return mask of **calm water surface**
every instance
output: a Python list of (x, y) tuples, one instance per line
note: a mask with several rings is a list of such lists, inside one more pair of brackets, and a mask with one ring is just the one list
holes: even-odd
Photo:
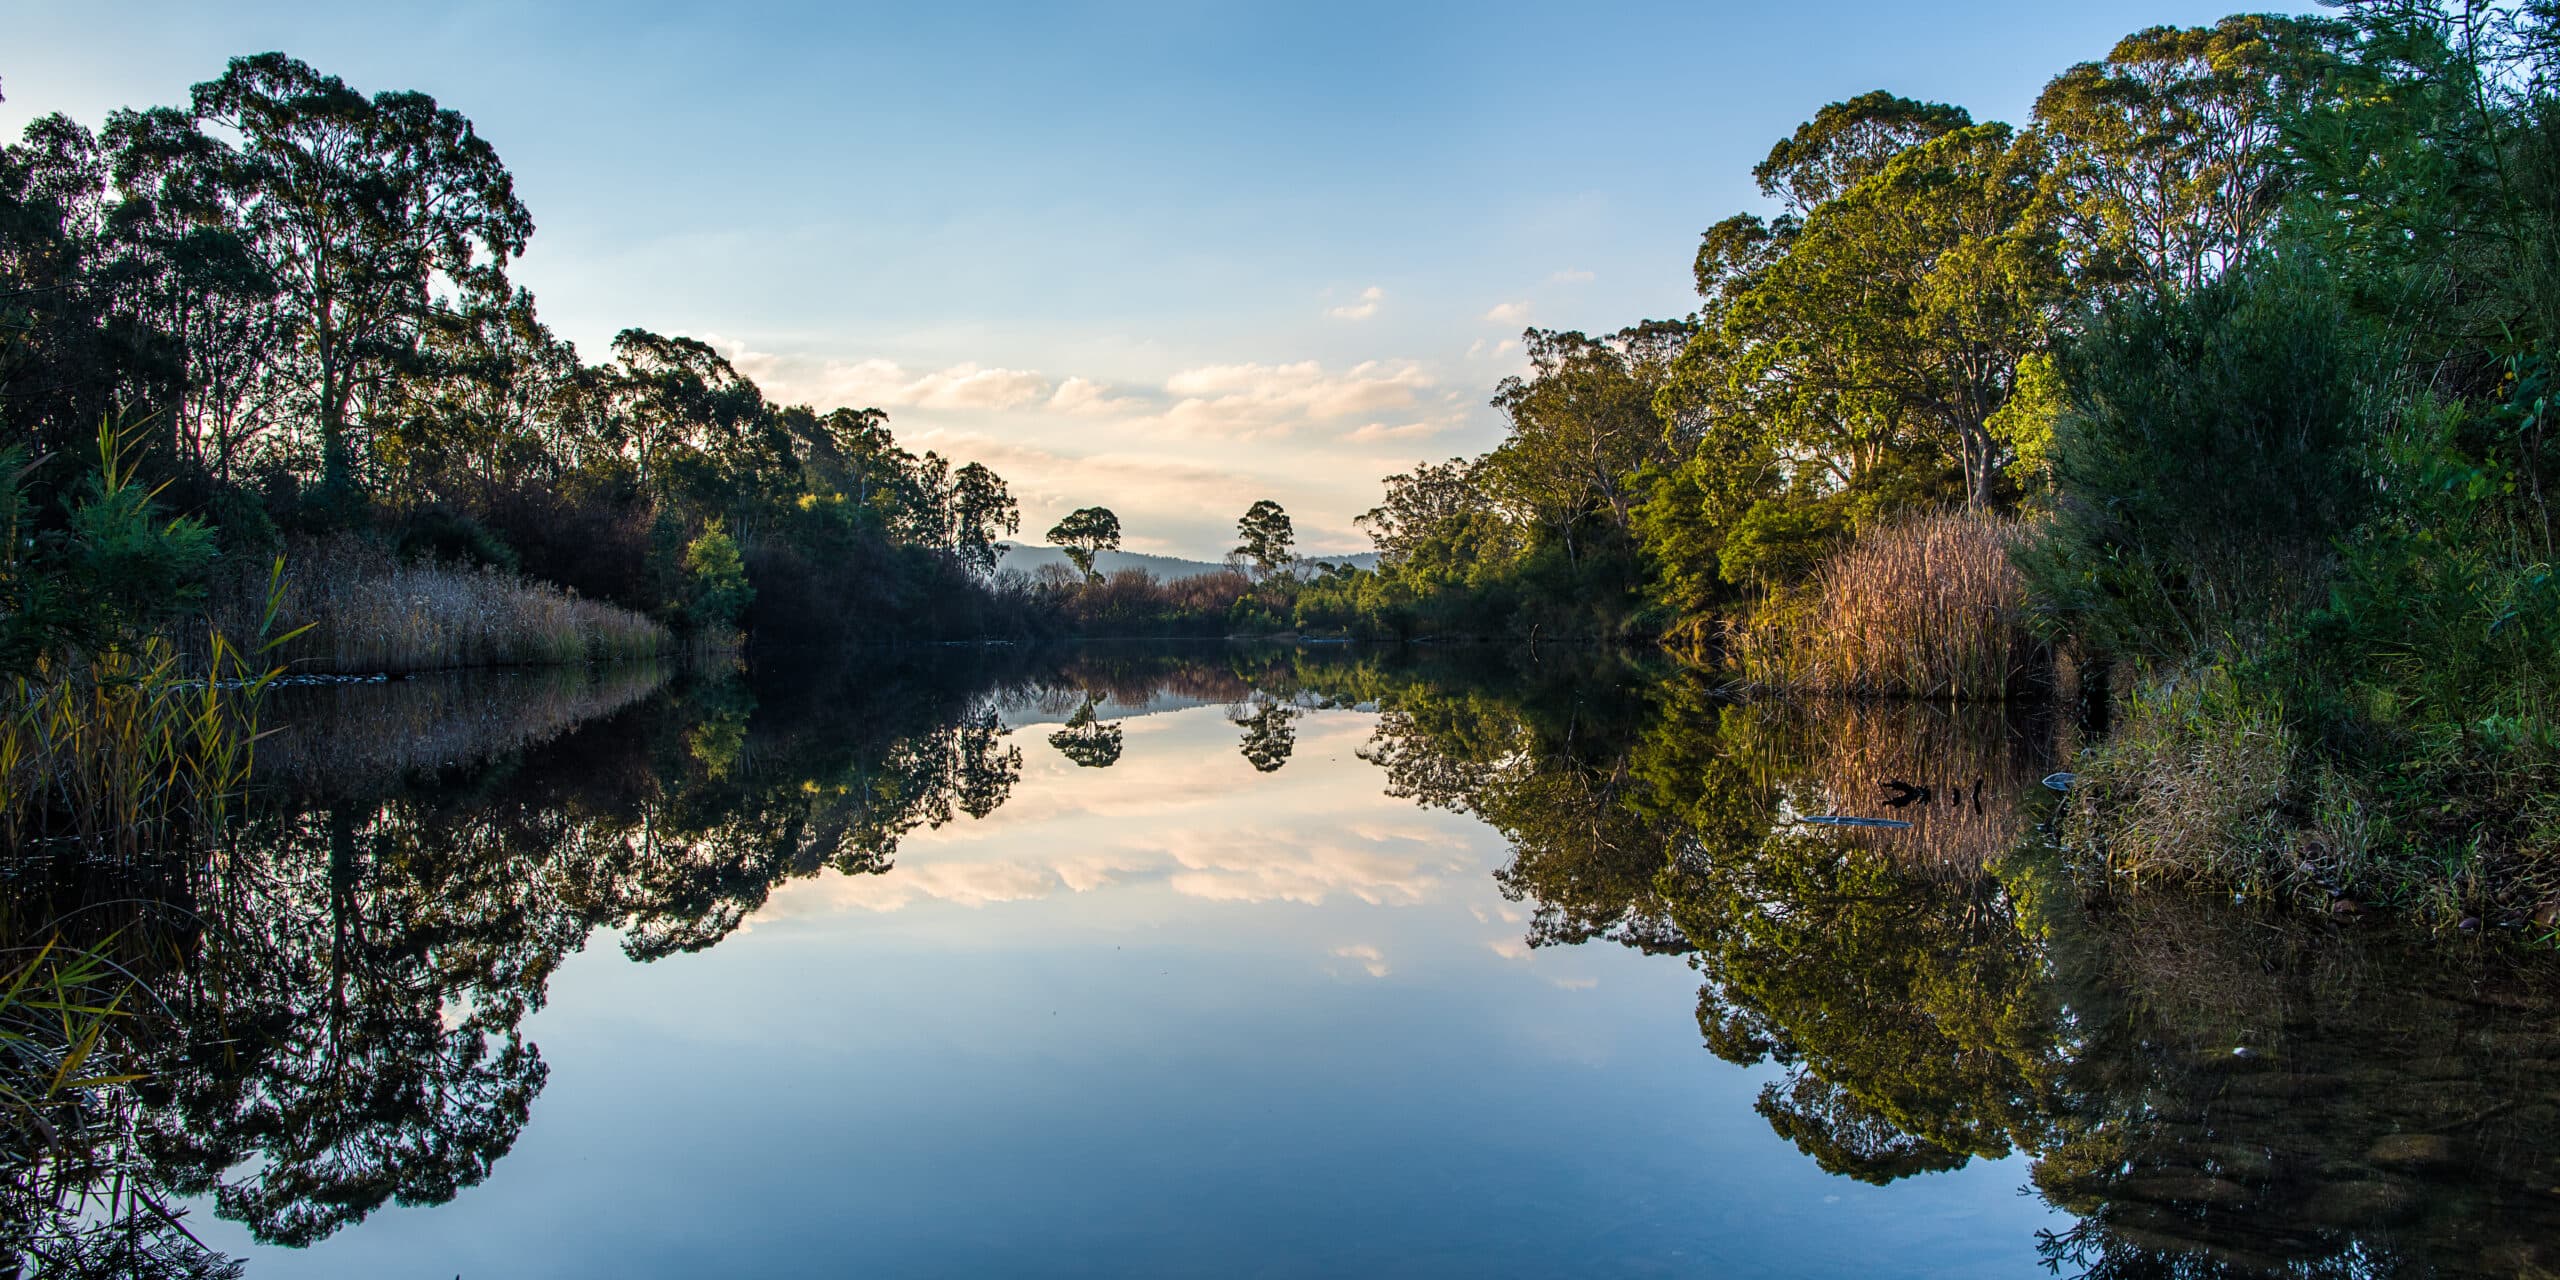
[[(2023, 714), (1726, 705), (1673, 674), (1590, 657), (1099, 646), (1042, 658), (973, 650), (715, 676), (639, 671), (434, 681), (298, 692), (277, 704), (270, 813), (191, 908), (253, 927), (207, 933), (189, 962), (198, 1016), (235, 1029), (227, 1049), (171, 1071), (151, 1116), (198, 1235), (258, 1276), (1464, 1276), (2547, 1275), (2560, 1261), (2560, 1025), (2544, 967), (2402, 946), (2370, 926), (2305, 932), (2211, 903), (2095, 901), (2036, 848), (2052, 800), (2034, 781), (2070, 750), (2071, 730)], [(1820, 812), (1898, 817), (1910, 830), (1848, 833), (1793, 822)]]

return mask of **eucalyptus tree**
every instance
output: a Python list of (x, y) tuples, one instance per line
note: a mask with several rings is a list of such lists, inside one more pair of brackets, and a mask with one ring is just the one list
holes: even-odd
[(1727, 383), (1808, 462), (1830, 468), (1843, 486), (1854, 486), (1901, 455), (1943, 456), (1960, 470), (1963, 500), (1976, 507), (1992, 502), (2004, 457), (1990, 424), (2015, 386), (2020, 362), (2040, 350), (2065, 293), (2053, 236), (2037, 217), (2042, 164), (2038, 149), (1996, 124), (1965, 127), (1910, 148), (1808, 215), (1781, 255), (1734, 302), (1721, 338), (1732, 354)]
[(1774, 147), (1752, 172), (1764, 195), (1782, 202), (1788, 214), (1799, 220), (1880, 172), (1896, 157), (1920, 144), (1973, 125), (1971, 115), (1959, 106), (1917, 101), (1879, 90), (1827, 105)]
[(551, 484), (579, 466), (599, 460), (608, 448), (594, 394), (600, 380), (581, 363), (574, 348), (539, 321), (530, 293), (520, 290), (505, 298), (475, 297), (437, 315), (423, 334), (411, 375), (401, 380), (375, 432), (374, 453), (385, 469), (402, 478), (399, 497), (484, 503), (497, 490), (518, 484)]
[(2244, 13), (2207, 27), (2156, 26), (2125, 37), (2104, 60), (2078, 64), (2050, 82), (2035, 104), (2035, 126), (2053, 157), (2045, 188), (2077, 275), (2091, 288), (2196, 289), (2268, 241), (2283, 208), (2295, 168), (2285, 131), (2333, 85), (2348, 27), (2332, 19)]
[(1489, 505), (1480, 476), (1480, 462), (1454, 457), (1440, 464), (1418, 463), (1411, 471), (1386, 477), (1383, 503), (1355, 518), (1355, 524), (1369, 534), (1384, 566), (1402, 565), (1420, 554), (1428, 543), (1487, 511)]
[(442, 290), (504, 296), (506, 261), (521, 252), (534, 226), (494, 148), (460, 115), (419, 92), (384, 92), (368, 98), (341, 81), (278, 52), (234, 59), (220, 78), (194, 86), (187, 125), (216, 141), (183, 148), (261, 266), (277, 281), (291, 322), (297, 406), (316, 427), (324, 502), (351, 502), (356, 481), (349, 436), (361, 409), (378, 399), (416, 349)]
[(1119, 547), (1121, 530), (1118, 518), (1108, 508), (1091, 507), (1076, 510), (1056, 523), (1045, 535), (1050, 544), (1059, 546), (1089, 583), (1099, 579), (1093, 565), (1099, 554)]
[(1496, 495), (1541, 532), (1563, 546), (1570, 561), (1581, 558), (1581, 526), (1596, 517), (1609, 529), (1624, 534), (1641, 495), (1638, 476), (1647, 468), (1677, 459), (1679, 426), (1663, 417), (1657, 395), (1692, 330), (1682, 322), (1648, 322), (1596, 339), (1577, 332), (1529, 330), (1525, 336), (1532, 373), (1503, 380), (1492, 403), (1511, 419), (1511, 436), (1484, 459), (1483, 469)]
[(999, 475), (981, 463), (969, 462), (954, 474), (950, 493), (951, 531), (949, 549), (962, 564), (979, 575), (992, 574), (999, 558), (995, 538), (1016, 532), (1020, 526), (1019, 504)]
[(1259, 575), (1266, 576), (1278, 571), (1296, 559), (1291, 549), (1294, 536), (1293, 522), (1277, 502), (1265, 499), (1255, 501), (1237, 524), (1240, 545), (1232, 553), (1251, 562)]
[(795, 464), (789, 441), (757, 386), (703, 341), (634, 328), (621, 331), (613, 341), (617, 360), (605, 376), (610, 431), (635, 465), (642, 483), (662, 502), (688, 495), (743, 516), (750, 497), (779, 486), (778, 472)]

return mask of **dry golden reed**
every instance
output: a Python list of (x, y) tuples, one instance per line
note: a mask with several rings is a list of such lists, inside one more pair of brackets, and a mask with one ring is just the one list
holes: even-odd
[(1736, 633), (1732, 651), (1747, 684), (1763, 688), (1862, 696), (1997, 700), (2023, 693), (2046, 666), (2045, 649), (2025, 627), (2025, 581), (2008, 556), (2017, 522), (2000, 516), (1943, 512), (1905, 519), (1869, 532), (1834, 555), (1799, 596), (1774, 599)]
[(281, 616), (288, 625), (308, 628), (280, 651), (283, 662), (295, 673), (393, 674), (467, 667), (541, 665), (617, 660), (669, 653), (675, 641), (666, 627), (630, 610), (583, 598), (494, 568), (402, 563), (369, 546), (342, 541), (301, 545), (291, 549)]

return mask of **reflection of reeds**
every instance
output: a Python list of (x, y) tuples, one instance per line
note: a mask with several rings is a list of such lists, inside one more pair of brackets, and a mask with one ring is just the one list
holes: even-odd
[[(2033, 825), (2032, 805), (2050, 757), (2051, 733), (2041, 717), (2004, 707), (1819, 698), (1809, 701), (1744, 703), (1727, 713), (1740, 719), (1734, 746), (1759, 780), (1784, 795), (1799, 815), (1842, 815), (1887, 818), (1911, 822), (1909, 829), (1834, 828), (1837, 838), (1871, 845), (1901, 858), (1972, 872), (2019, 847)], [(1927, 793), (1899, 806), (1887, 806), (1894, 781)]]
[(382, 550), (343, 539), (294, 547), (281, 613), (287, 625), (308, 627), (280, 656), (297, 672), (396, 673), (464, 667), (555, 664), (621, 659), (666, 653), (674, 642), (665, 627), (638, 614), (490, 568), (400, 563)]
[(1840, 551), (1818, 571), (1809, 598), (1773, 604), (1736, 635), (1733, 652), (1747, 682), (1761, 687), (1871, 696), (1998, 700), (2023, 691), (2043, 666), (2043, 650), (2024, 626), (2024, 581), (2008, 558), (2014, 523), (1999, 517), (1949, 513), (1913, 518), (1873, 531)]
[(399, 681), (342, 683), (275, 690), (269, 694), (267, 718), (275, 729), (259, 750), (257, 780), (301, 793), (352, 793), (386, 783), (409, 771), (468, 765), (548, 740), (580, 724), (616, 712), (659, 689), (669, 678), (670, 669), (653, 661), (519, 671), (433, 674)]
[(218, 1275), (225, 1259), (204, 1249), (178, 1222), (185, 1211), (158, 1196), (134, 1132), (135, 1099), (126, 1087), (141, 1077), (134, 1064), (140, 1023), (136, 985), (99, 951), (78, 949), (53, 939), (12, 948), (0, 969), (0, 1145), (10, 1172), (0, 1180), (0, 1263), (14, 1273), (30, 1265), (35, 1275)]

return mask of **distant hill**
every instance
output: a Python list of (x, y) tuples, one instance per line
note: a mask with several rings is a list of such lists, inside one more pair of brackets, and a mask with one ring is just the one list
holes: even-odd
[[(1172, 581), (1223, 571), (1223, 564), (1174, 557), (1108, 550), (1097, 557), (1096, 570), (1106, 575), (1130, 568), (1143, 569), (1161, 580)], [(1063, 551), (1055, 547), (1005, 543), (1002, 547), (998, 568), (1032, 574), (1045, 564), (1070, 565)], [(1307, 564), (1344, 564), (1359, 568), (1375, 568), (1377, 557), (1375, 552), (1354, 555), (1310, 557)]]

